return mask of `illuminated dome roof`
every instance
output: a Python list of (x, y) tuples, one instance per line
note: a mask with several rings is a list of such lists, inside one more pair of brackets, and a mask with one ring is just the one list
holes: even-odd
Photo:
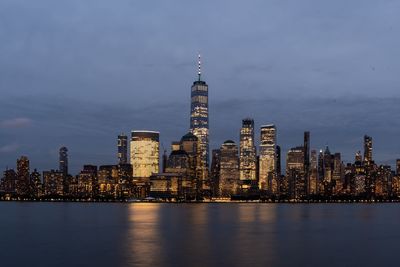
[(181, 138), (181, 142), (184, 141), (198, 141), (198, 139), (195, 135), (190, 132), (188, 133)]
[(226, 144), (235, 144), (235, 142), (231, 140), (227, 140), (223, 143)]

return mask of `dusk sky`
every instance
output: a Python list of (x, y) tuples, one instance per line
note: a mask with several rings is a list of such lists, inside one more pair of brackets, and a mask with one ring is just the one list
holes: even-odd
[(177, 140), (189, 130), (190, 88), (197, 75), (197, 53), (203, 54), (203, 77), (209, 86), (211, 148), (218, 148), (226, 138), (238, 141), (242, 118), (251, 116), (255, 119), (257, 141), (261, 124), (273, 123), (277, 126), (278, 142), (282, 147), (283, 158), (289, 148), (302, 144), (304, 130), (311, 131), (311, 148), (319, 149), (329, 145), (331, 152), (341, 152), (344, 161), (353, 161), (355, 151), (362, 150), (363, 134), (373, 136), (374, 158), (379, 163), (394, 165), (395, 158), (400, 158), (400, 15), (400, 0), (346, 0), (326, 1), (316, 0), (202, 1), (76, 0), (60, 1), (48, 0), (0, 0), (0, 170), (10, 167), (14, 169), (16, 159), (22, 155), (29, 156), (32, 167), (42, 170), (58, 168), (58, 149), (64, 145), (69, 148), (71, 174), (76, 174), (83, 164), (116, 164), (116, 138), (119, 133), (143, 129), (160, 131), (162, 144), (169, 150), (171, 141)]

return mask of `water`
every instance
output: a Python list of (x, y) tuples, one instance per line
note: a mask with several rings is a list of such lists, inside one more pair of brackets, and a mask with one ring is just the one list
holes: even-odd
[(400, 205), (396, 204), (235, 204), (166, 204), (76, 203), (50, 203), (0, 202), (0, 266), (375, 266), (398, 265), (398, 249), (400, 238)]

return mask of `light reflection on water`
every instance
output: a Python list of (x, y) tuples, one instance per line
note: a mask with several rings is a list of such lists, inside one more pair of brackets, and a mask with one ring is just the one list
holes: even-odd
[(293, 205), (287, 204), (168, 204), (146, 203), (123, 204), (89, 203), (11, 203), (0, 203), (0, 266), (372, 266), (397, 265), (397, 248), (400, 235), (398, 228), (400, 221), (400, 205), (392, 204), (350, 204)]

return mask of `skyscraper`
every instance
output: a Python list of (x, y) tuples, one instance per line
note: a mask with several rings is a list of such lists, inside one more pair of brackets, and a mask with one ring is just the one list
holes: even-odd
[(310, 132), (307, 131), (305, 132), (304, 133), (304, 173), (307, 193), (307, 195), (310, 191), (309, 181), (310, 175)]
[(309, 194), (317, 194), (318, 192), (318, 168), (317, 151), (315, 150), (311, 150), (310, 162), (309, 187)]
[(208, 86), (205, 81), (202, 81), (201, 76), (201, 59), (199, 54), (198, 69), (198, 78), (193, 84), (191, 88), (191, 103), (190, 126), (190, 130), (199, 140), (200, 166), (202, 170), (202, 178), (203, 182), (207, 177), (208, 175), (209, 161), (209, 131), (208, 108)]
[(184, 151), (187, 154), (189, 162), (188, 170), (188, 174), (191, 179), (195, 182), (196, 188), (200, 190), (201, 186), (201, 184), (202, 174), (204, 170), (200, 164), (201, 156), (199, 149), (199, 139), (193, 134), (189, 132), (183, 136), (182, 137), (180, 143), (180, 150)]
[(221, 145), (220, 152), (220, 164), (219, 187), (219, 195), (223, 197), (229, 197), (236, 193), (239, 186), (239, 167), (238, 148), (236, 144), (231, 140), (227, 140)]
[(123, 134), (118, 135), (117, 146), (118, 144), (118, 158), (119, 164), (127, 164), (128, 162), (127, 153), (128, 149), (128, 145), (127, 137), (126, 135), (122, 133)]
[(64, 180), (63, 173), (59, 171), (53, 170), (49, 171), (44, 171), (43, 174), (44, 194), (48, 196), (60, 196), (64, 195)]
[(300, 147), (291, 148), (288, 152), (286, 160), (286, 175), (288, 180), (289, 188), (289, 193), (290, 197), (296, 199), (300, 199), (306, 196), (306, 185), (304, 177), (304, 147), (300, 146)]
[(370, 164), (372, 161), (372, 137), (365, 135), (364, 138), (364, 161), (365, 165), (370, 165)]
[(276, 129), (275, 125), (271, 124), (269, 125), (265, 125), (261, 127), (261, 135), (260, 137), (261, 141), (260, 145), (259, 168), (259, 189), (265, 191), (265, 190), (270, 191), (272, 190), (272, 182), (276, 176)]
[(333, 156), (333, 162), (332, 175), (332, 179), (334, 182), (334, 193), (337, 194), (341, 193), (341, 191), (343, 187), (343, 174), (344, 176), (343, 168), (341, 160), (341, 154), (339, 153), (335, 153)]
[(212, 194), (215, 196), (219, 195), (219, 185), (220, 167), (221, 153), (220, 149), (213, 149), (212, 152), (211, 171), (210, 170), (211, 188)]
[(276, 158), (277, 168), (276, 166), (277, 177), (280, 177), (282, 172), (281, 167), (281, 148), (278, 144), (276, 147)]
[(16, 183), (17, 194), (22, 195), (27, 195), (29, 192), (30, 174), (29, 159), (25, 156), (21, 156), (17, 161), (17, 185)]
[(256, 180), (256, 148), (254, 142), (254, 119), (247, 118), (242, 120), (242, 127), (240, 131), (240, 158), (239, 156), (240, 164), (240, 180)]
[(159, 170), (159, 132), (153, 131), (132, 131), (131, 136), (130, 152), (131, 163), (133, 167), (133, 177), (146, 180), (154, 173), (158, 174)]
[(61, 147), (59, 151), (59, 170), (64, 176), (65, 178), (68, 174), (68, 149), (65, 147)]

